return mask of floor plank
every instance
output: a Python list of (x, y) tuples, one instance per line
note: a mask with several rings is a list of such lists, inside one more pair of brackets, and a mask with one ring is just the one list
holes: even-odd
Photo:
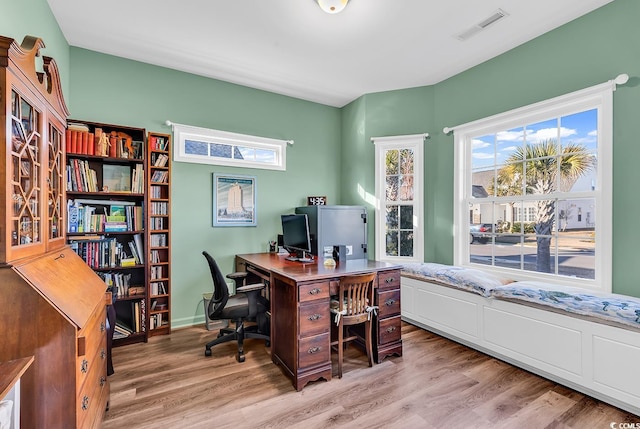
[(227, 343), (214, 347), (212, 357), (204, 357), (204, 344), (216, 334), (200, 326), (176, 330), (169, 336), (152, 337), (148, 342), (113, 349), (115, 374), (110, 377), (111, 391), (110, 408), (105, 415), (102, 429), (185, 428), (298, 428), (302, 429), (355, 427), (378, 428), (433, 428), (454, 427), (477, 428), (609, 428), (611, 423), (640, 423), (640, 417), (636, 416), (409, 324), (403, 324), (403, 357), (390, 357), (371, 368), (367, 366), (366, 357), (355, 347), (350, 347), (345, 354), (343, 378), (311, 383), (297, 393), (278, 367), (271, 362), (270, 351), (261, 340), (245, 341), (246, 362), (240, 364), (235, 361), (235, 344)]

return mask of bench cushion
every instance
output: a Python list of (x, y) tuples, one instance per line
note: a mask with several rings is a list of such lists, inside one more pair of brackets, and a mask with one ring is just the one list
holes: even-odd
[(472, 292), (484, 296), (490, 296), (493, 289), (511, 282), (511, 280), (502, 278), (490, 273), (475, 269), (463, 267), (446, 265), (434, 263), (408, 263), (403, 265), (402, 273), (416, 278), (428, 280), (434, 280), (454, 287)]
[(491, 293), (494, 298), (515, 301), (522, 301), (556, 309), (583, 316), (633, 327), (640, 328), (640, 298), (631, 297), (625, 295), (600, 293), (580, 288), (561, 286), (549, 283), (534, 281), (521, 281), (493, 288)]

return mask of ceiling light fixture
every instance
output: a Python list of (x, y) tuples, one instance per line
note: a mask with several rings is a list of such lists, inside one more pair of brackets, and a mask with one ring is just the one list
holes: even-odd
[(349, 0), (315, 0), (322, 10), (327, 13), (332, 14), (336, 14), (342, 11), (346, 6)]

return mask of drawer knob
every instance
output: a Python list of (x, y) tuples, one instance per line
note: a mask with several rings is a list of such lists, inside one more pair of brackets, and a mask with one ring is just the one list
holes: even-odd
[(315, 321), (319, 320), (322, 316), (321, 314), (316, 314), (318, 313), (311, 315), (308, 318), (309, 321)]
[(104, 332), (106, 329), (105, 323), (103, 322), (101, 322), (100, 329), (101, 332)]
[(309, 354), (313, 354), (318, 352), (320, 351), (320, 347), (315, 346), (315, 347), (310, 348), (308, 351)]
[(393, 299), (387, 299), (389, 300), (385, 301), (385, 305), (388, 306), (393, 306), (396, 301)]
[(82, 400), (82, 410), (85, 411), (89, 408), (89, 397), (85, 395)]
[(318, 288), (314, 288), (308, 291), (310, 292), (307, 292), (311, 295), (316, 295), (320, 293), (321, 291), (322, 290)]
[(103, 387), (106, 383), (106, 378), (103, 376), (101, 376), (100, 379), (100, 386)]
[(85, 359), (84, 358), (81, 364), (81, 372), (83, 373), (87, 373), (88, 367), (88, 361)]
[(396, 327), (395, 326), (391, 326), (386, 329), (387, 334), (388, 333), (391, 333), (395, 331), (396, 329)]
[(394, 281), (394, 278), (392, 277), (390, 277), (386, 279), (385, 280), (386, 283), (390, 283)]
[(101, 358), (102, 359), (104, 360), (105, 359), (107, 354), (105, 350), (103, 349), (102, 349), (100, 354)]

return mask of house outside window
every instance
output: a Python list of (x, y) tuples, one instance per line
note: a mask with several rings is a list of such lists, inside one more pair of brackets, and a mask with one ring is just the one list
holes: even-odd
[[(612, 120), (612, 94), (615, 84), (609, 82), (604, 84), (473, 122), (455, 128), (455, 224), (454, 263), (496, 272), (518, 280), (541, 280), (611, 292), (611, 210)], [(494, 225), (481, 240), (469, 240), (469, 211), (477, 214), (482, 223)], [(477, 187), (482, 187), (486, 192), (478, 194)]]
[(375, 144), (376, 174), (375, 178), (376, 198), (375, 229), (375, 260), (399, 262), (423, 261), (424, 244), (423, 233), (423, 146), (425, 134), (372, 138)]

